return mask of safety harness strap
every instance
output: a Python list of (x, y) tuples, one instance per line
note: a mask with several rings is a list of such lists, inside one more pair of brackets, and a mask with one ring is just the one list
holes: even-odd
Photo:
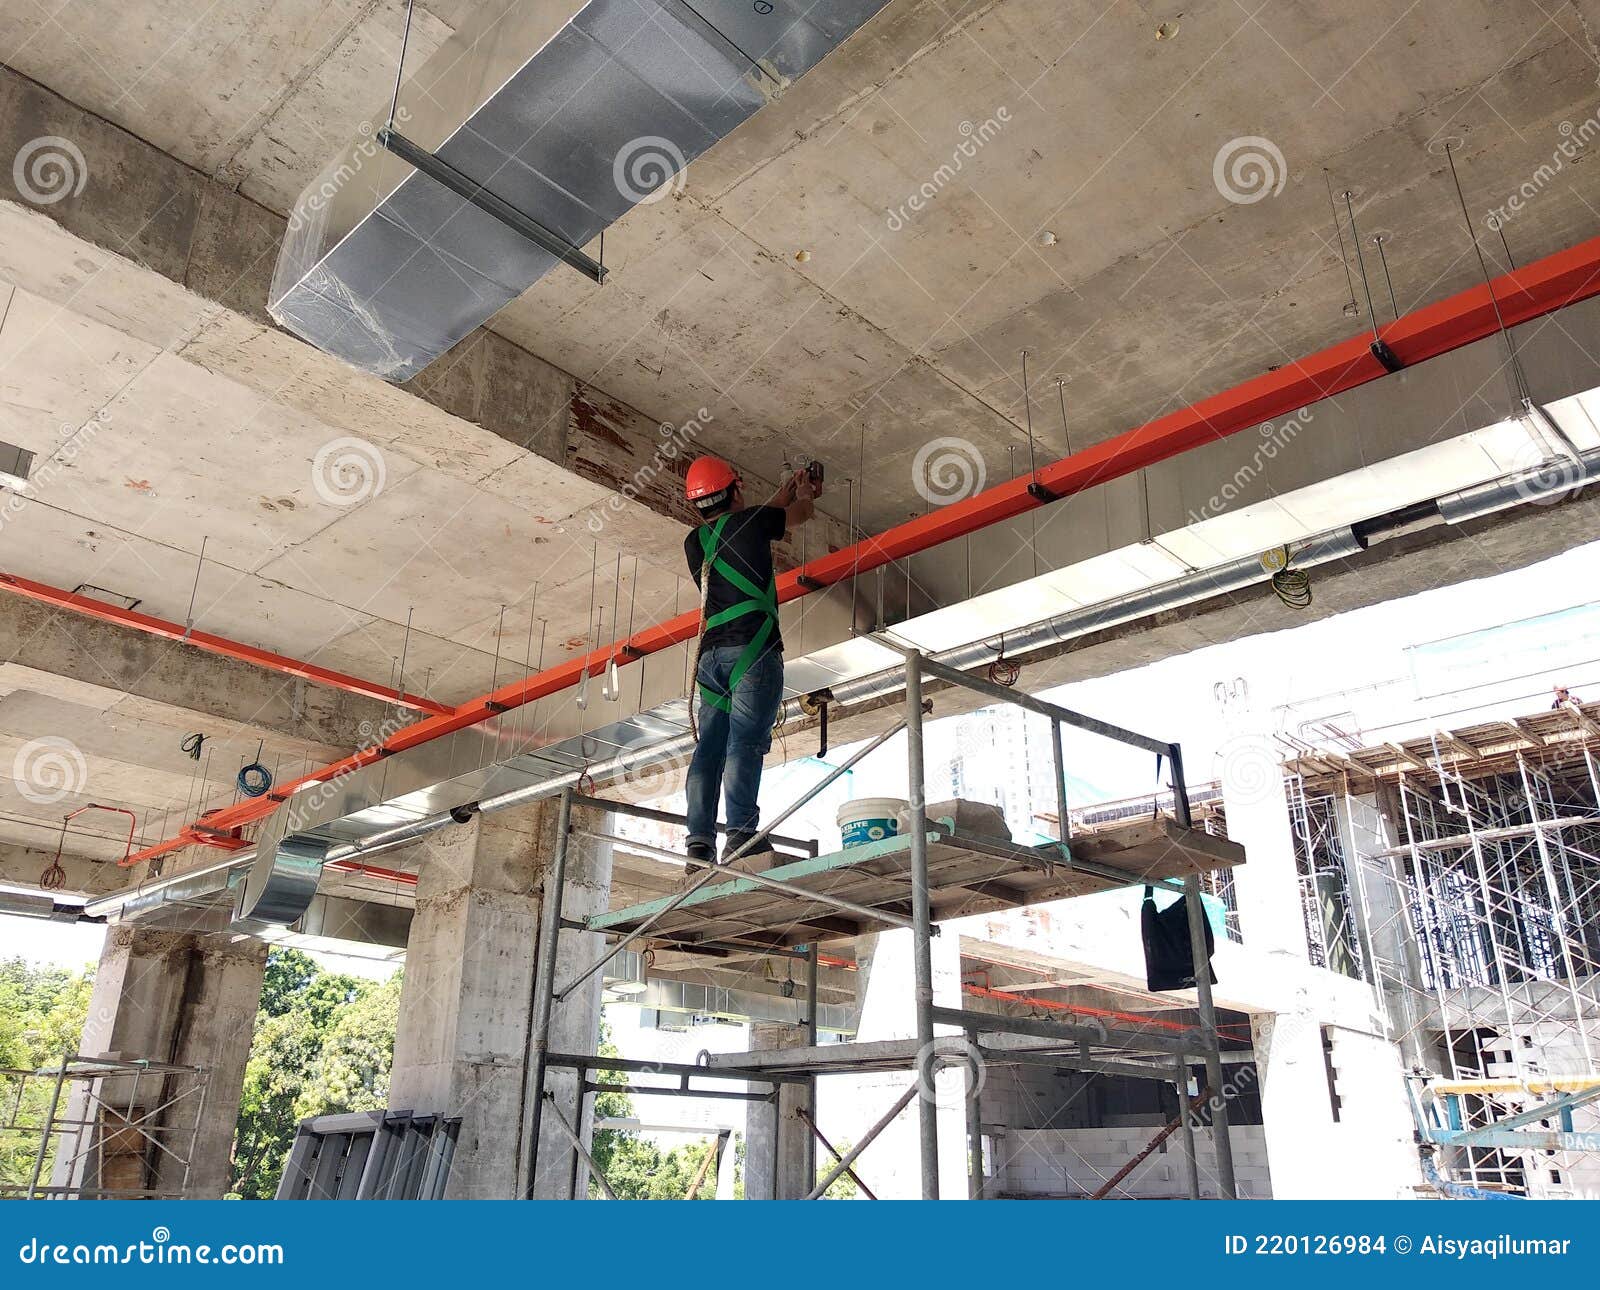
[(713, 571), (744, 595), (745, 599), (707, 618), (702, 631), (720, 626), (753, 613), (762, 614), (765, 618), (738, 658), (730, 675), (726, 692), (719, 691), (703, 683), (699, 685), (702, 701), (725, 713), (732, 712), (732, 694), (748, 671), (760, 657), (777, 628), (778, 616), (775, 581), (761, 587), (738, 571), (716, 554), (730, 515), (725, 513), (713, 525), (700, 528), (699, 535), (703, 556), (701, 582), (707, 583)]

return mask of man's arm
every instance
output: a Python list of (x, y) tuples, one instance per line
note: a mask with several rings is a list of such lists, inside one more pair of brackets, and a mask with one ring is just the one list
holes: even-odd
[(815, 513), (814, 499), (820, 491), (820, 486), (811, 479), (808, 471), (802, 469), (797, 471), (781, 485), (771, 504), (782, 509), (785, 513), (786, 528), (790, 529), (809, 520)]

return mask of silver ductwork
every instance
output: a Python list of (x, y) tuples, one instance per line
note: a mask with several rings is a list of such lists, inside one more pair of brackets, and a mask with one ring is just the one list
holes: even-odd
[(1600, 452), (1588, 451), (1573, 457), (1556, 454), (1535, 468), (1441, 497), (1438, 501), (1438, 510), (1446, 523), (1458, 524), (1514, 506), (1525, 504), (1550, 504), (1600, 479)]
[(653, 200), (695, 158), (747, 120), (867, 22), (887, 0), (559, 0), (486, 0), (442, 47), (400, 85), (389, 126), (370, 121), (301, 194), (291, 214), (269, 296), (269, 312), (284, 328), (360, 368), (398, 383), (416, 374), (564, 260), (602, 277), (582, 249), (637, 203)]
[[(802, 992), (793, 997), (659, 977), (649, 978), (639, 952), (623, 950), (605, 967), (602, 978), (607, 1002), (737, 1023), (755, 1022), (802, 1025), (808, 1021), (807, 1001)], [(816, 1021), (818, 1030), (826, 1034), (854, 1036), (859, 1023), (859, 1005), (818, 1003)]]

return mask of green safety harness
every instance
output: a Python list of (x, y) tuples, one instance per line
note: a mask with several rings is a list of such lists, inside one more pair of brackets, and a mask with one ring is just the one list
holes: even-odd
[[(703, 627), (694, 665), (694, 673), (698, 683), (700, 657), (705, 632), (750, 614), (761, 614), (764, 620), (735, 663), (725, 693), (704, 684), (697, 685), (703, 702), (725, 713), (731, 713), (733, 691), (761, 655), (778, 628), (778, 611), (775, 581), (769, 580), (765, 587), (759, 586), (717, 555), (725, 527), (732, 514), (728, 513), (698, 530), (703, 556), (701, 579)], [(713, 570), (746, 598), (707, 618), (704, 613), (708, 604), (711, 575)]]

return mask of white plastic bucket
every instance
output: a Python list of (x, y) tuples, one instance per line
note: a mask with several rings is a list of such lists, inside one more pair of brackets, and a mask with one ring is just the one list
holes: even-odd
[(838, 808), (836, 819), (841, 832), (842, 846), (847, 849), (898, 835), (900, 822), (910, 805), (905, 799), (889, 798), (862, 798), (845, 803)]

